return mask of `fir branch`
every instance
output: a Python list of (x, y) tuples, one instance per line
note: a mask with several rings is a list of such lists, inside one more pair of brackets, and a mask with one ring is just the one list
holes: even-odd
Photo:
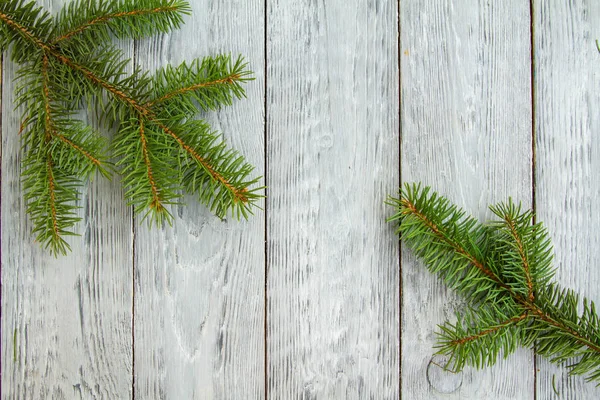
[[(67, 138), (63, 134), (57, 133), (54, 135), (58, 140), (55, 142), (65, 145), (62, 149), (58, 145), (56, 149), (51, 149), (52, 153), (57, 152), (68, 153), (58, 159), (65, 159), (69, 162), (73, 162), (77, 167), (70, 168), (74, 171), (80, 171), (85, 175), (89, 175), (91, 170), (95, 167), (101, 170), (104, 175), (108, 177), (108, 172), (103, 167), (103, 163), (98, 155), (93, 155), (87, 148), (96, 147), (105, 148), (103, 144), (99, 143), (95, 145), (88, 142), (85, 137), (86, 133), (82, 132), (82, 143), (77, 143), (72, 139)], [(81, 164), (88, 164), (88, 167), (81, 166)], [(73, 151), (76, 155), (72, 155)]]
[[(511, 200), (509, 201), (506, 212), (502, 212), (502, 207), (498, 210), (497, 214), (503, 218), (503, 221), (506, 225), (519, 257), (521, 271), (522, 271), (525, 282), (524, 286), (528, 289), (526, 295), (530, 302), (534, 300), (533, 284), (531, 276), (529, 256), (526, 253), (524, 242), (522, 237), (517, 231), (517, 224), (523, 225), (517, 221), (516, 222), (515, 214), (520, 214), (515, 208)], [(524, 223), (525, 227), (521, 227), (524, 229), (529, 225), (531, 219), (529, 214), (525, 214), (521, 219)]]
[(149, 155), (148, 146), (144, 125), (144, 121), (140, 114), (139, 125), (139, 133), (141, 144), (141, 148), (143, 159), (144, 164), (147, 172), (147, 176), (148, 182), (150, 186), (151, 192), (151, 200), (148, 206), (152, 209), (157, 209), (159, 214), (163, 207), (162, 202), (159, 195), (156, 183), (154, 179), (152, 168)]
[(458, 291), (471, 301), (473, 308), (459, 315), (458, 322), (441, 325), (438, 344), (439, 352), (450, 356), (449, 366), (457, 371), (468, 365), (479, 367), (493, 364), (501, 350), (506, 357), (518, 345), (529, 347), (534, 345), (537, 352), (554, 362), (563, 363), (575, 357), (575, 362), (569, 366), (570, 373), (587, 375), (587, 379), (600, 382), (600, 321), (593, 302), (583, 298), (583, 314), (578, 313), (581, 302), (573, 291), (559, 289), (557, 285), (550, 282), (554, 272), (552, 268), (552, 248), (545, 228), (540, 223), (532, 224), (533, 215), (511, 201), (489, 207), (499, 220), (481, 224), (429, 188), (407, 184), (401, 192), (399, 198), (390, 198), (388, 203), (398, 210), (389, 220), (397, 223), (402, 240), (422, 258), (429, 269), (442, 277), (448, 285)]
[(218, 217), (224, 217), (229, 210), (233, 216), (247, 218), (252, 211), (249, 205), (261, 196), (257, 192), (262, 188), (247, 189), (256, 184), (258, 179), (250, 179), (249, 176), (253, 170), (252, 166), (243, 159), (236, 151), (228, 149), (218, 134), (210, 131), (210, 127), (205, 123), (201, 121), (190, 120), (178, 127), (179, 134), (171, 130), (173, 137), (185, 152), (187, 157), (182, 163), (182, 170), (183, 174), (182, 183), (188, 192), (197, 194), (200, 201), (208, 206)]
[[(58, 178), (58, 172), (49, 146), (54, 136), (56, 130), (53, 119), (50, 92), (49, 88), (48, 61), (47, 56), (44, 52), (40, 66), (41, 84), (40, 92), (42, 112), (40, 116), (43, 121), (39, 130), (39, 145), (26, 149), (26, 156), (24, 166), (24, 178), (25, 198), (29, 201), (28, 210), (32, 217), (34, 224), (33, 234), (37, 234), (38, 240), (55, 254), (65, 251), (70, 248), (62, 236), (73, 234), (67, 229), (77, 220), (74, 215), (72, 206), (64, 206), (68, 202), (76, 199), (68, 187), (69, 177), (62, 176), (63, 185)], [(40, 180), (44, 182), (44, 186), (39, 186)]]
[(245, 96), (242, 84), (252, 79), (241, 56), (234, 62), (227, 56), (208, 57), (175, 67), (167, 66), (152, 77), (138, 68), (128, 75), (123, 52), (110, 44), (111, 36), (137, 38), (171, 30), (182, 24), (182, 17), (190, 12), (189, 3), (178, 0), (124, 0), (112, 2), (101, 0), (78, 0), (65, 7), (56, 20), (32, 2), (11, 0), (0, 4), (0, 48), (12, 47), (13, 60), (25, 65), (17, 73), (16, 105), (25, 107), (20, 130), (25, 154), (23, 165), (25, 196), (38, 238), (55, 252), (65, 252), (69, 247), (61, 236), (73, 234), (70, 229), (76, 221), (77, 188), (96, 173), (109, 176), (110, 163), (106, 154), (107, 142), (96, 132), (75, 118), (72, 109), (85, 103), (98, 106), (101, 120), (108, 125), (119, 125), (118, 134), (111, 146), (118, 161), (116, 165), (122, 174), (128, 202), (139, 212), (145, 211), (151, 222), (171, 221), (172, 217), (166, 207), (178, 203), (183, 187), (194, 194), (221, 218), (229, 212), (235, 216), (248, 218), (262, 188), (251, 188), (260, 178), (248, 178), (253, 168), (236, 152), (230, 150), (204, 122), (189, 120), (201, 110), (215, 109)]
[[(224, 217), (226, 212), (231, 209), (233, 216), (247, 218), (251, 211), (250, 206), (250, 200), (255, 200), (260, 197), (249, 191), (246, 184), (254, 184), (258, 180), (248, 181), (238, 180), (241, 185), (234, 183), (219, 172), (217, 167), (209, 162), (197, 152), (193, 145), (188, 144), (168, 126), (159, 120), (151, 107), (157, 104), (153, 102), (144, 105), (128, 94), (127, 90), (102, 78), (65, 56), (52, 54), (61, 62), (79, 72), (93, 83), (103, 88), (117, 100), (134, 109), (140, 116), (155, 124), (167, 135), (172, 137), (212, 178), (213, 182), (218, 183), (226, 189), (221, 191), (206, 183), (186, 185), (194, 191), (200, 191), (203, 202), (211, 205), (211, 209), (220, 217)], [(178, 89), (178, 93), (168, 93), (159, 98), (160, 102), (176, 97), (190, 93), (196, 93), (193, 98), (199, 101), (203, 108), (213, 108), (220, 103), (228, 104), (231, 100), (227, 93), (232, 92), (241, 97), (243, 92), (238, 82), (247, 80), (248, 72), (241, 69), (246, 66), (239, 57), (234, 66), (225, 78), (220, 78), (224, 83), (218, 82), (212, 85), (198, 86), (198, 83), (191, 88)], [(170, 220), (169, 213), (165, 214), (165, 209), (158, 195), (153, 195), (153, 200), (148, 205), (151, 211), (155, 212), (157, 221), (161, 221), (165, 216)], [(219, 91), (220, 96), (213, 96), (211, 100), (202, 102), (200, 97), (201, 89), (217, 87), (225, 85), (229, 86), (225, 90), (221, 87)], [(238, 157), (235, 157), (235, 162), (229, 162), (228, 166), (241, 167), (233, 173), (245, 177), (253, 170)], [(148, 171), (150, 186), (154, 187), (149, 161), (145, 163)], [(229, 65), (229, 57), (221, 57), (216, 61), (222, 65)], [(225, 153), (221, 151), (219, 156), (227, 156), (227, 161), (231, 161), (233, 153)], [(148, 151), (147, 143), (143, 142), (141, 147), (146, 155)], [(207, 57), (202, 64), (209, 65), (214, 61)], [(196, 80), (203, 73), (201, 68), (195, 75)], [(219, 195), (224, 193), (230, 193), (230, 199)], [(211, 99), (210, 95), (202, 93), (204, 99)], [(201, 191), (200, 188), (210, 188), (208, 192)], [(144, 141), (145, 136), (140, 133), (140, 139)], [(185, 65), (178, 69), (188, 69)], [(130, 194), (137, 192), (126, 192)]]
[(453, 324), (448, 322), (439, 326), (438, 343), (437, 347), (441, 353), (450, 355), (446, 367), (451, 366), (452, 369), (459, 371), (463, 369), (465, 365), (471, 365), (480, 368), (494, 364), (501, 353), (505, 358), (516, 350), (519, 345), (519, 333), (518, 325), (529, 317), (526, 312), (519, 313), (519, 309), (508, 303), (503, 310), (483, 306), (478, 309), (470, 309), (457, 316), (457, 322)]
[(25, 193), (24, 197), (27, 204), (27, 210), (34, 225), (33, 232), (39, 242), (54, 254), (63, 254), (71, 249), (64, 238), (74, 234), (69, 228), (79, 220), (75, 212), (77, 208), (74, 204), (78, 199), (78, 182), (55, 165), (52, 156), (46, 152), (32, 152), (27, 154), (23, 162), (23, 184), (25, 188)]
[(182, 15), (190, 15), (191, 9), (186, 2), (170, 0), (128, 0), (122, 1), (86, 0), (73, 1), (61, 11), (57, 25), (61, 28), (50, 42), (54, 45), (70, 40), (78, 36), (85, 36), (90, 43), (97, 43), (98, 39), (108, 39), (108, 33), (112, 33), (118, 37), (139, 38), (152, 35), (158, 32), (165, 33), (177, 28), (182, 24)]
[(252, 79), (243, 58), (239, 56), (233, 63), (230, 56), (221, 55), (216, 57), (207, 57), (201, 60), (195, 60), (189, 65), (185, 62), (176, 67), (168, 66), (156, 72), (153, 82), (153, 88), (154, 98), (145, 105), (160, 114), (191, 116), (196, 115), (199, 105), (204, 111), (216, 109), (223, 105), (230, 105), (234, 96), (239, 99), (246, 96), (241, 84)]
[[(129, 204), (133, 205), (136, 213), (145, 212), (144, 217), (149, 217), (149, 222), (160, 224), (164, 221), (171, 222), (172, 216), (165, 206), (174, 204), (178, 204), (180, 185), (175, 163), (177, 162), (176, 148), (164, 138), (161, 132), (148, 125), (144, 116), (138, 113), (122, 124), (118, 134), (113, 143), (116, 157), (121, 158), (117, 163), (123, 175), (123, 183), (127, 189), (125, 196), (128, 200)], [(156, 156), (162, 153), (162, 157)]]
[(484, 256), (488, 249), (486, 248), (489, 231), (486, 226), (469, 217), (465, 218), (465, 213), (446, 199), (430, 192), (429, 188), (412, 187), (406, 186), (404, 195), (398, 199), (390, 199), (389, 203), (400, 210), (390, 221), (401, 221), (403, 238), (413, 243), (416, 253), (424, 259), (426, 264), (431, 271), (440, 275), (448, 286), (460, 292), (473, 301), (478, 301), (482, 297), (503, 296), (507, 288), (498, 275), (498, 271), (492, 270), (484, 261)]
[(48, 205), (50, 212), (51, 225), (50, 233), (52, 238), (51, 243), (59, 242), (63, 242), (62, 236), (58, 224), (57, 200), (56, 197), (56, 184), (55, 177), (53, 169), (53, 163), (51, 155), (47, 155), (46, 162), (48, 177)]
[(507, 277), (512, 270), (512, 280), (520, 282), (512, 290), (520, 290), (522, 295), (528, 298), (531, 303), (535, 297), (535, 288), (547, 285), (551, 280), (554, 274), (552, 267), (552, 245), (548, 234), (543, 224), (533, 224), (533, 213), (529, 211), (522, 211), (520, 204), (516, 206), (511, 198), (507, 203), (490, 206), (490, 210), (501, 220), (489, 223), (495, 230), (497, 236), (495, 241), (497, 254), (503, 258), (504, 273)]

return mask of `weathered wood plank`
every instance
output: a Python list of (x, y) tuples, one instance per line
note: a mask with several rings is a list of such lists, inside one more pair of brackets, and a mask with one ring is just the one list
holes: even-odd
[(304, 2), (290, 1), (268, 1), (268, 92), (267, 96), (268, 134), (268, 309), (268, 373), (268, 396), (273, 399), (362, 398), (392, 399), (399, 395), (399, 286), (398, 243), (385, 221), (390, 211), (383, 204), (386, 194), (396, 192), (398, 184), (398, 100), (397, 1), (362, 2), (351, 5), (341, 0)]
[[(70, 240), (74, 252), (66, 257), (55, 258), (35, 243), (31, 234), (32, 226), (25, 211), (20, 180), (20, 144), (18, 135), (21, 110), (13, 111), (13, 91), (16, 66), (5, 58), (3, 73), (2, 102), (2, 321), (2, 399), (20, 399), (129, 398), (131, 394), (132, 368), (132, 323), (131, 319), (132, 299), (132, 237), (130, 209), (126, 207), (118, 177), (112, 182), (99, 178), (84, 189), (79, 214), (84, 221), (75, 228), (84, 235)], [(61, 8), (62, 0), (39, 2), (56, 12)]]
[[(536, 0), (534, 4), (535, 37), (536, 159), (536, 204), (538, 219), (546, 224), (554, 243), (556, 279), (562, 286), (574, 289), (598, 303), (600, 299), (600, 236), (597, 231), (600, 224), (600, 135), (600, 57), (594, 40), (600, 39), (600, 2), (587, 0), (562, 2)], [(538, 364), (537, 390), (539, 399), (556, 398), (555, 389), (561, 398), (574, 398), (583, 399), (600, 398), (600, 389), (579, 377), (568, 378), (566, 368), (553, 365), (540, 357)]]
[[(264, 215), (260, 211), (247, 222), (230, 221), (222, 222), (190, 196), (185, 199), (187, 206), (174, 209), (174, 226), (149, 230), (145, 224), (136, 226), (135, 311), (135, 397), (141, 399), (235, 399), (264, 398)], [(256, 80), (246, 85), (248, 99), (234, 102), (233, 106), (205, 116), (215, 129), (223, 132), (230, 145), (240, 151), (257, 168), (256, 174), (263, 175), (264, 155), (264, 77), (264, 0), (208, 1), (192, 1), (193, 12), (181, 30), (140, 44), (138, 51), (140, 66), (152, 70), (167, 63), (177, 64), (185, 60), (221, 53), (244, 54), (255, 72)]]
[[(530, 12), (528, 2), (515, 2), (410, 0), (401, 3), (401, 67), (402, 181), (420, 181), (433, 187), (479, 218), (489, 218), (488, 204), (512, 197), (530, 206), (532, 199), (531, 160), (532, 121), (530, 62)], [(469, 368), (455, 376), (445, 372), (431, 362), (437, 324), (454, 317), (454, 310), (462, 304), (406, 250), (402, 257), (402, 396), (408, 399), (456, 399), (533, 398), (534, 382), (533, 357), (531, 351), (521, 350), (489, 369), (478, 371)]]

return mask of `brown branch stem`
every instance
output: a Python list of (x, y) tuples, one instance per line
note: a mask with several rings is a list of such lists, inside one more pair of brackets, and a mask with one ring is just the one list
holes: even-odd
[(54, 39), (51, 43), (53, 45), (65, 40), (90, 28), (96, 25), (107, 22), (114, 19), (136, 16), (154, 14), (176, 11), (178, 8), (171, 6), (161, 7), (152, 9), (138, 10), (108, 14), (94, 19)]
[(165, 101), (173, 97), (180, 95), (203, 88), (207, 87), (214, 86), (221, 84), (232, 84), (237, 81), (242, 77), (239, 74), (235, 73), (222, 78), (211, 81), (196, 84), (186, 87), (180, 88), (168, 93), (157, 99), (150, 101), (146, 104), (147, 107), (151, 107), (157, 104)]
[[(44, 102), (45, 116), (44, 124), (45, 138), (45, 143), (48, 144), (52, 138), (53, 134), (53, 128), (51, 118), (51, 114), (49, 90), (48, 65), (48, 58), (46, 53), (44, 53), (42, 63), (41, 74), (42, 72), (42, 89)], [(49, 204), (51, 212), (52, 226), (52, 232), (55, 238), (59, 238), (60, 234), (58, 226), (55, 192), (55, 181), (54, 177), (52, 156), (48, 151), (47, 158), (47, 170), (49, 194)]]
[(71, 147), (82, 154), (85, 157), (96, 166), (100, 166), (101, 165), (101, 161), (96, 158), (80, 146), (75, 143), (67, 138), (65, 136), (55, 132), (54, 136), (64, 143)]
[(47, 156), (47, 167), (49, 190), (49, 196), (51, 213), (52, 225), (52, 232), (56, 240), (61, 237), (60, 232), (58, 226), (58, 222), (56, 205), (55, 190), (55, 181), (53, 169), (53, 162), (52, 157), (49, 153)]
[(462, 338), (451, 341), (451, 344), (456, 345), (461, 345), (468, 342), (475, 340), (509, 326), (518, 322), (528, 317), (528, 313), (524, 313), (520, 315), (515, 317), (514, 317), (502, 322), (496, 326), (482, 331), (476, 334), (472, 335)]
[(143, 157), (147, 170), (147, 174), (151, 188), (152, 196), (152, 202), (150, 203), (150, 207), (160, 211), (164, 208), (162, 205), (159, 193), (155, 182), (153, 176), (153, 172), (151, 164), (148, 150), (147, 145), (147, 139), (145, 133), (144, 120), (140, 114), (139, 122), (140, 126), (139, 132), (142, 146), (142, 153)]
[(48, 63), (48, 58), (46, 53), (44, 53), (42, 63), (41, 74), (42, 72), (42, 89), (44, 102), (45, 118), (45, 142), (49, 143), (53, 135), (53, 128), (51, 118), (50, 96), (49, 91)]
[(402, 199), (401, 204), (410, 212), (406, 212), (414, 215), (422, 221), (426, 225), (427, 225), (438, 238), (453, 248), (454, 251), (464, 256), (469, 262), (499, 285), (505, 287), (502, 281), (492, 271), (485, 267), (483, 263), (474, 256), (468, 253), (463, 247), (447, 238), (433, 222), (427, 218), (427, 216), (419, 212), (414, 204), (410, 203), (407, 199)]
[(526, 283), (528, 288), (528, 301), (533, 302), (535, 298), (533, 288), (533, 284), (530, 272), (530, 266), (526, 255), (524, 249), (523, 243), (520, 236), (517, 233), (514, 220), (508, 216), (505, 216), (505, 221), (509, 228), (511, 235), (516, 242), (520, 258), (521, 258), (526, 279)]
[(0, 20), (4, 21), (8, 25), (29, 40), (35, 44), (39, 47), (43, 49), (47, 47), (45, 43), (37, 37), (24, 26), (15, 21), (8, 15), (4, 13), (0, 12)]
[(185, 143), (179, 136), (168, 127), (157, 120), (152, 120), (156, 125), (160, 127), (163, 131), (169, 135), (187, 152), (198, 162), (203, 166), (212, 177), (220, 182), (230, 190), (234, 194), (236, 201), (247, 202), (248, 200), (245, 194), (246, 188), (239, 190), (230, 184), (222, 175), (218, 174), (210, 164), (190, 146)]

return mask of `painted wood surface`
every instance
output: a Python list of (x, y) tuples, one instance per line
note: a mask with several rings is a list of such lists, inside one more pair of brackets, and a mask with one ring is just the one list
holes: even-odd
[[(556, 2), (549, 0), (539, 0), (534, 3), (535, 44), (536, 142), (536, 206), (538, 219), (544, 222), (548, 228), (554, 244), (557, 281), (564, 287), (575, 289), (598, 304), (600, 300), (600, 232), (600, 135), (600, 54), (594, 41), (600, 38), (600, 3), (593, 1)], [(539, 357), (537, 387), (540, 399), (558, 398), (571, 399), (600, 399), (600, 389), (580, 378), (569, 378), (565, 368), (555, 366)]]
[(397, 242), (385, 222), (388, 211), (383, 200), (398, 187), (398, 104), (397, 1), (362, 2), (353, 6), (342, 0), (309, 2), (288, 1), (268, 2), (267, 106), (268, 136), (268, 266), (267, 355), (268, 396), (273, 399), (396, 398), (399, 390), (398, 370), (399, 362), (399, 275)]
[[(489, 218), (488, 204), (506, 200), (510, 196), (529, 205), (532, 201), (532, 121), (530, 53), (530, 14), (528, 4), (520, 1), (500, 2), (476, 1), (405, 1), (401, 7), (402, 137), (402, 181), (419, 181), (432, 186), (476, 217), (483, 219)], [(533, 354), (527, 350), (520, 350), (509, 359), (483, 371), (469, 369), (457, 374), (445, 373), (436, 364), (444, 361), (432, 357), (436, 325), (454, 317), (454, 312), (461, 304), (456, 297), (447, 292), (442, 282), (430, 274), (407, 250), (402, 251), (402, 396), (409, 399), (486, 399), (533, 398), (534, 378)]]
[[(435, 365), (443, 360), (432, 357), (435, 327), (463, 305), (405, 249), (400, 249), (392, 227), (384, 222), (392, 211), (382, 203), (387, 195), (396, 193), (400, 181), (423, 180), (480, 218), (488, 218), (487, 205), (511, 196), (535, 207), (554, 239), (559, 282), (599, 302), (600, 221), (599, 132), (600, 55), (594, 44), (600, 37), (600, 5), (590, 0), (563, 2), (533, 0), (533, 14), (528, 1), (491, 2), (482, 0), (380, 0), (350, 4), (341, 0), (301, 2), (289, 0), (192, 0), (193, 12), (180, 31), (136, 43), (126, 49), (141, 67), (150, 69), (219, 52), (244, 53), (257, 79), (247, 85), (248, 97), (205, 118), (266, 177), (267, 195), (263, 210), (246, 222), (220, 221), (189, 196), (185, 207), (176, 207), (174, 226), (150, 230), (125, 205), (119, 181), (96, 180), (84, 189), (79, 238), (72, 239), (73, 254), (56, 260), (34, 244), (22, 201), (19, 173), (19, 111), (13, 111), (14, 65), (4, 58), (2, 96), (2, 398), (11, 399), (327, 399), (506, 399), (599, 398), (600, 391), (580, 378), (567, 378), (565, 368), (553, 366), (522, 349), (492, 368), (448, 374)], [(57, 12), (65, 0), (46, 0), (38, 2)]]
[[(132, 229), (130, 208), (126, 207), (118, 177), (111, 182), (104, 179), (97, 179), (83, 190), (79, 215), (83, 220), (75, 228), (83, 237), (70, 239), (73, 252), (66, 257), (55, 258), (40, 248), (31, 235), (32, 226), (26, 215), (20, 184), (20, 145), (18, 133), (20, 125), (21, 110), (14, 111), (13, 81), (17, 66), (3, 58), (2, 106), (2, 336), (2, 399), (64, 399), (129, 398), (132, 386)], [(57, 13), (64, 2), (55, 0), (39, 3)]]
[[(188, 206), (176, 207), (173, 227), (149, 230), (145, 224), (136, 224), (135, 263), (135, 399), (236, 399), (264, 397), (264, 279), (265, 264), (264, 241), (264, 219), (261, 211), (247, 222), (232, 220), (221, 221), (189, 195), (185, 200)], [(264, 28), (263, 24), (264, 4), (262, 0), (194, 1), (192, 14), (181, 29), (167, 36), (161, 36), (140, 43), (137, 51), (139, 64), (145, 69), (151, 70), (169, 63), (176, 65), (185, 60), (222, 53), (244, 54), (257, 79), (247, 84), (247, 99), (235, 101), (233, 106), (204, 116), (215, 129), (224, 133), (229, 144), (243, 154), (256, 167), (256, 175), (263, 175), (264, 155)]]

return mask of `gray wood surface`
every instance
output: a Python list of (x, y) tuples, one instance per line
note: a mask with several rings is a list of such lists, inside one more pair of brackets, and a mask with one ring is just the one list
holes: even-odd
[(383, 203), (387, 195), (398, 190), (398, 109), (397, 2), (391, 1), (354, 5), (342, 0), (312, 3), (289, 1), (268, 2), (268, 71), (267, 75), (268, 153), (268, 337), (268, 395), (272, 399), (395, 398), (398, 392), (399, 341), (398, 282), (399, 277), (397, 241), (384, 221), (389, 212)]
[[(80, 202), (81, 208), (79, 215), (84, 219), (75, 228), (83, 237), (70, 240), (73, 251), (67, 257), (55, 258), (40, 248), (31, 235), (32, 226), (26, 215), (22, 196), (20, 178), (20, 144), (18, 135), (21, 110), (14, 111), (13, 81), (17, 66), (5, 60), (3, 64), (2, 109), (2, 353), (2, 399), (57, 399), (126, 398), (130, 396), (132, 385), (132, 234), (130, 209), (122, 202), (123, 194), (118, 178), (110, 182), (100, 178), (84, 188)], [(56, 13), (61, 8), (62, 0), (39, 2)]]
[[(529, 26), (529, 5), (521, 1), (496, 2), (464, 0), (451, 2), (425, 1), (406, 1), (401, 7), (402, 137), (402, 181), (419, 181), (432, 186), (476, 217), (483, 219), (489, 218), (488, 204), (506, 200), (510, 196), (530, 206), (532, 189), (532, 122)], [(520, 350), (509, 359), (483, 371), (469, 369), (457, 374), (446, 373), (436, 365), (444, 361), (432, 357), (436, 325), (454, 317), (454, 313), (460, 303), (455, 296), (448, 294), (442, 282), (432, 275), (404, 248), (402, 260), (402, 395), (409, 399), (484, 399), (533, 398), (534, 376), (533, 357), (530, 351)]]
[[(135, 261), (135, 394), (136, 399), (236, 399), (264, 397), (264, 277), (265, 269), (264, 236), (264, 219), (261, 211), (247, 222), (221, 221), (189, 195), (184, 201), (190, 206), (176, 207), (174, 226), (149, 230), (145, 224), (136, 224)], [(180, 31), (141, 42), (137, 51), (139, 64), (145, 69), (153, 70), (168, 63), (176, 65), (185, 60), (222, 53), (244, 54), (257, 79), (247, 84), (247, 99), (235, 101), (233, 106), (204, 116), (216, 130), (224, 132), (229, 144), (241, 152), (255, 166), (257, 175), (263, 175), (264, 155), (264, 73), (264, 28), (263, 24), (264, 4), (262, 0), (212, 1), (193, 1), (193, 12)]]
[[(478, 217), (488, 219), (487, 204), (512, 197), (534, 207), (554, 238), (558, 281), (599, 302), (600, 256), (600, 138), (600, 57), (594, 41), (600, 38), (600, 4), (591, 0), (535, 0), (530, 2), (471, 0), (374, 0), (369, 2), (268, 0), (192, 0), (193, 11), (180, 31), (127, 45), (126, 50), (142, 68), (150, 69), (221, 52), (245, 55), (257, 79), (247, 85), (248, 97), (205, 118), (264, 175), (268, 198), (248, 222), (219, 221), (192, 197), (186, 197), (187, 206), (174, 209), (174, 226), (149, 230), (125, 205), (119, 180), (96, 180), (84, 188), (79, 238), (72, 238), (73, 253), (55, 260), (34, 242), (22, 200), (18, 132), (20, 112), (12, 110), (15, 67), (5, 56), (2, 65), (2, 169), (1, 173), (2, 275), (2, 399), (484, 399), (600, 399), (600, 390), (523, 349), (491, 368), (449, 374), (436, 365), (444, 361), (433, 356), (436, 325), (451, 317), (463, 304), (402, 247), (385, 219), (393, 211), (382, 203), (388, 194), (396, 194), (400, 181), (423, 180)], [(65, 0), (38, 1), (56, 13)]]
[[(599, 283), (600, 279), (600, 152), (600, 56), (594, 40), (600, 39), (600, 3), (593, 1), (556, 2), (551, 0), (537, 0), (534, 4), (536, 80), (536, 141), (537, 145), (536, 184), (536, 204), (538, 219), (545, 223), (553, 240), (557, 270), (556, 279), (564, 287), (575, 289), (598, 304), (600, 297)], [(590, 399), (600, 398), (600, 389), (580, 378), (569, 378), (566, 369), (551, 364), (539, 357), (537, 386), (539, 398)]]

